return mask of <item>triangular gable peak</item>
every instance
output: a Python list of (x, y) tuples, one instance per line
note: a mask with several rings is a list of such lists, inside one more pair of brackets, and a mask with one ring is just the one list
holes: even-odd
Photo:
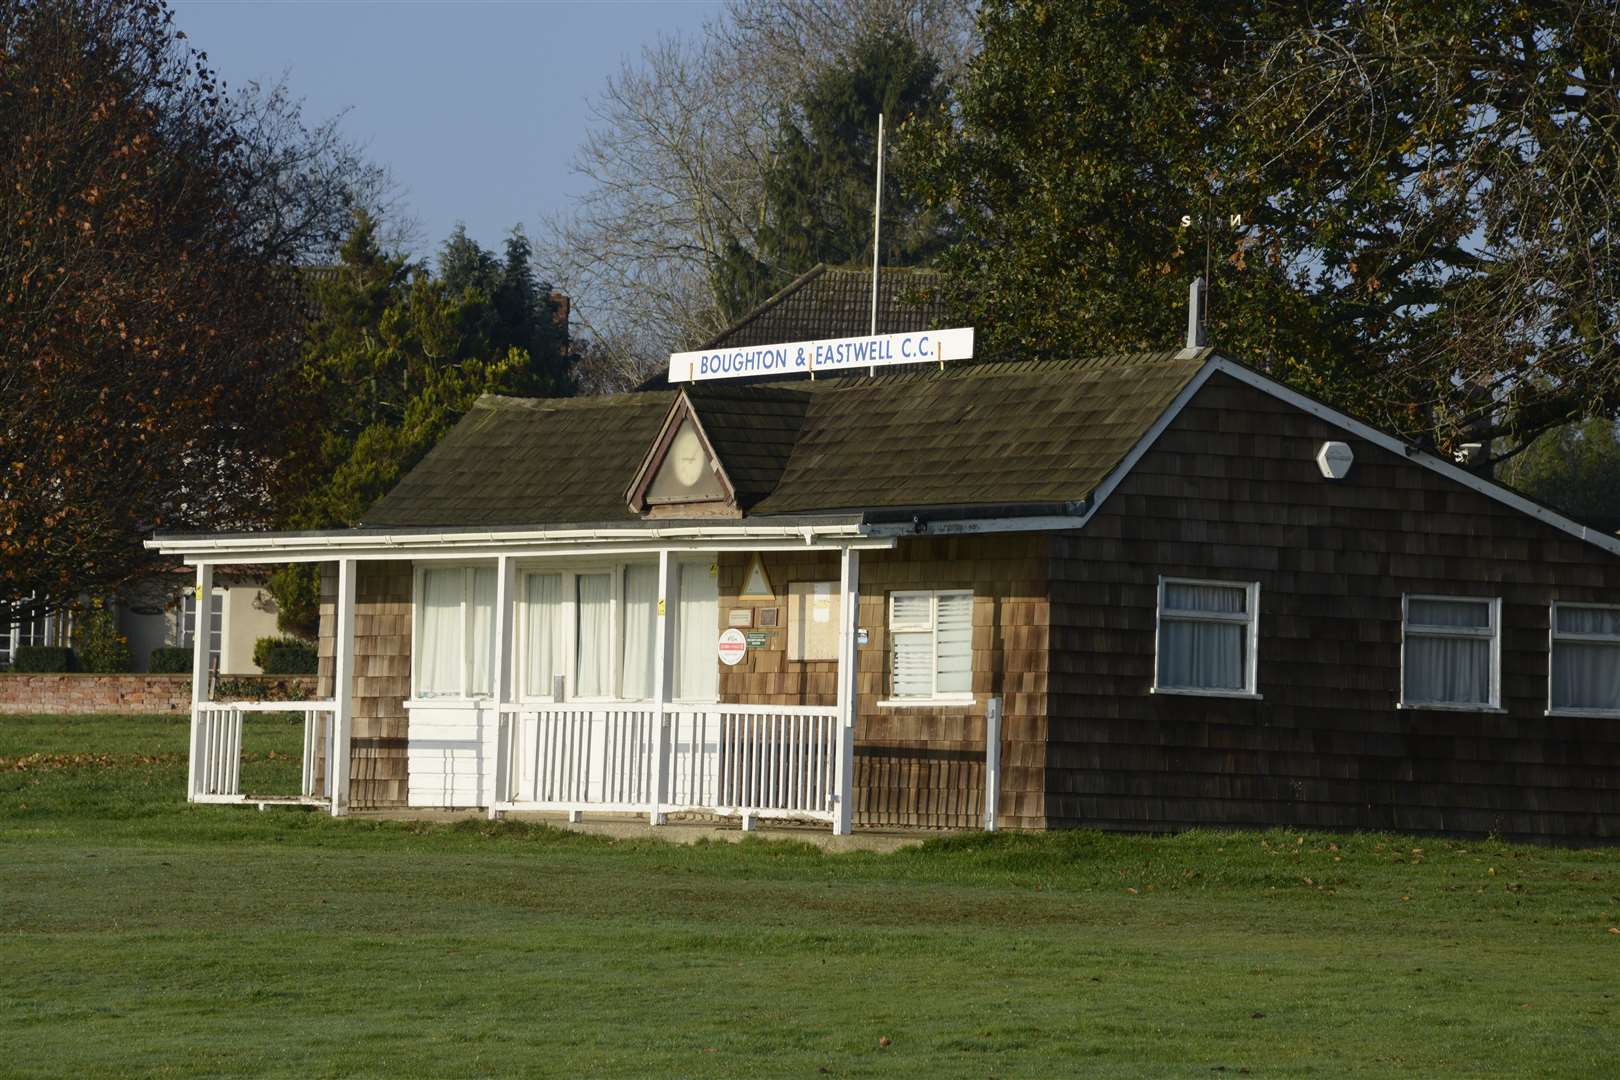
[(631, 511), (651, 517), (741, 516), (735, 489), (685, 389), (679, 392), (626, 494)]

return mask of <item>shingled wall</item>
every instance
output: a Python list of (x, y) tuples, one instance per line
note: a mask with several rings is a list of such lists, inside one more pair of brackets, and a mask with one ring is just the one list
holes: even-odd
[[(1149, 830), (1216, 825), (1270, 825), (1429, 831), (1545, 838), (1620, 838), (1620, 725), (1613, 720), (1546, 717), (1549, 601), (1620, 603), (1620, 559), (1224, 375), (1215, 376), (1173, 423), (1082, 532), (1053, 536), (1051, 722), (1045, 807), (1053, 825)], [(1161, 575), (1260, 582), (1258, 701), (1151, 694), (1157, 577)], [(1399, 709), (1402, 592), (1503, 598), (1503, 713)], [(1357, 459), (1345, 481), (1324, 481), (1313, 459), (1322, 440), (1348, 441)]]
[[(356, 585), (354, 714), (350, 778), (350, 807), (357, 809), (406, 806), (407, 766), (407, 717), (402, 704), (410, 693), (412, 565), (407, 561), (358, 563)], [(323, 567), (319, 651), (319, 692), (323, 698), (332, 695), (335, 664), (335, 611), (337, 591), (336, 566)]]
[[(856, 825), (978, 829), (983, 823), (985, 740), (984, 704), (990, 694), (1004, 695), (1002, 778), (997, 818), (1006, 828), (1044, 827), (1047, 648), (1046, 537), (1039, 535), (904, 540), (894, 552), (868, 551), (861, 554), (859, 625), (869, 631), (868, 645), (858, 648), (857, 711), (854, 792)], [(973, 706), (941, 708), (878, 705), (887, 695), (887, 597), (893, 589), (974, 589)], [(839, 563), (834, 553), (790, 552), (763, 556), (777, 599), (766, 603), (738, 600), (750, 556), (735, 552), (719, 558), (721, 624), (733, 607), (777, 607), (782, 627), (769, 635), (767, 647), (750, 651), (736, 668), (721, 668), (720, 700), (745, 704), (836, 705), (836, 664), (831, 661), (793, 662), (786, 659), (788, 584), (797, 581), (838, 581)]]

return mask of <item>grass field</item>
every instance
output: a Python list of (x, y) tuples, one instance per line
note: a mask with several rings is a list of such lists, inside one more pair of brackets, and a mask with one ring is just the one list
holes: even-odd
[[(614, 842), (530, 825), (413, 825), (184, 804), (184, 720), (0, 717), (0, 1075), (907, 1077), (1530, 1075), (1596, 1077), (1620, 1072), (1620, 849), (1564, 850), (1381, 835), (1202, 833), (1152, 839), (1083, 834), (948, 838), (896, 854), (824, 854), (803, 844)], [(296, 786), (299, 727), (262, 720), (247, 740), (250, 785)]]

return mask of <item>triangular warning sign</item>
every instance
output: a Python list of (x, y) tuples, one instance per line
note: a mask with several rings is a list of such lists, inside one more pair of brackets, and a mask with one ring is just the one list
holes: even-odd
[(752, 555), (739, 598), (743, 600), (767, 600), (774, 599), (775, 595), (760, 555), (756, 552)]

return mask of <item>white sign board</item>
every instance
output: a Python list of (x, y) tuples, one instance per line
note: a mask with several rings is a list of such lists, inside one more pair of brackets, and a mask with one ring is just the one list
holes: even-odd
[(670, 357), (669, 380), (674, 382), (789, 374), (822, 374), (914, 363), (933, 363), (972, 358), (975, 329), (970, 327), (870, 336), (673, 353)]
[(729, 628), (720, 634), (717, 643), (717, 651), (720, 661), (728, 666), (734, 666), (740, 662), (746, 654), (747, 644), (746, 637), (739, 629)]

